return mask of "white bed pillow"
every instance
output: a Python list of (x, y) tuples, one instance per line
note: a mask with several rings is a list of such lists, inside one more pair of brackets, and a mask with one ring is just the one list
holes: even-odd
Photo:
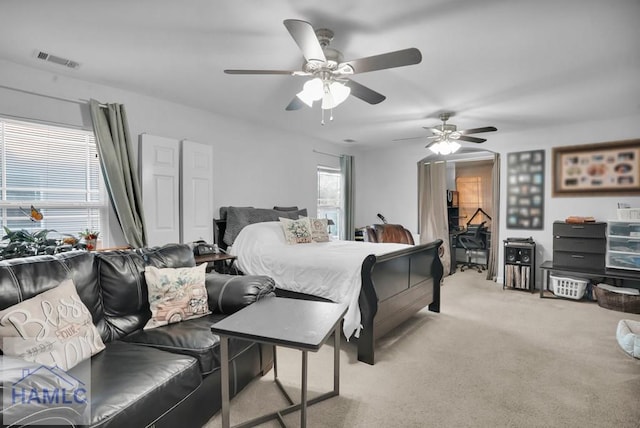
[(239, 239), (241, 236), (240, 243), (238, 238), (234, 243), (233, 248), (245, 241), (254, 242), (258, 242), (262, 245), (277, 244), (281, 244), (286, 245), (286, 243), (281, 224), (279, 221), (272, 221), (270, 222), (265, 222), (255, 223), (247, 226), (242, 230), (238, 236)]

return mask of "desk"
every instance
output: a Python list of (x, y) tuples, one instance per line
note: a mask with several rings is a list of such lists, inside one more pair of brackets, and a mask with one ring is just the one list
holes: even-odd
[(553, 272), (572, 275), (583, 278), (593, 278), (612, 279), (616, 280), (616, 285), (621, 285), (621, 282), (625, 280), (640, 281), (640, 274), (638, 271), (630, 270), (605, 268), (604, 270), (597, 269), (595, 270), (588, 270), (568, 267), (554, 266), (553, 261), (548, 260), (539, 265), (542, 272), (542, 283), (540, 293), (540, 298), (557, 298), (548, 288), (549, 284), (549, 275)]
[[(276, 384), (291, 406), (286, 408), (242, 423), (236, 427), (246, 427), (258, 425), (272, 419), (278, 419), (283, 427), (282, 415), (301, 410), (301, 427), (306, 427), (306, 418), (307, 406), (335, 396), (339, 394), (340, 328), (342, 319), (348, 306), (330, 302), (311, 301), (276, 297), (268, 297), (260, 300), (229, 316), (211, 327), (211, 331), (220, 336), (221, 381), (222, 395), (222, 427), (228, 428), (230, 423), (229, 380), (228, 336), (279, 346), (283, 346), (300, 350), (302, 354), (301, 399), (299, 404), (295, 404), (278, 380), (276, 351), (274, 347), (274, 378)], [(315, 352), (324, 344), (333, 332), (334, 338), (334, 390), (307, 401), (307, 351)]]

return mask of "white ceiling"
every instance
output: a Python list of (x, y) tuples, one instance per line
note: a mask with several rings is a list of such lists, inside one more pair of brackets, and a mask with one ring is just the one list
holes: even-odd
[[(113, 1), (64, 0), (0, 0), (0, 58), (66, 76), (129, 90), (226, 115), (231, 115), (331, 142), (353, 139), (359, 144), (401, 144), (392, 139), (431, 135), (421, 127), (437, 125), (439, 111), (452, 111), (456, 115), (449, 121), (462, 129), (493, 125), (502, 133), (640, 114), (640, 0), (466, 0), (338, 1), (161, 0)], [(417, 65), (354, 75), (354, 80), (388, 97), (379, 105), (370, 105), (352, 96), (334, 111), (335, 120), (322, 127), (320, 107), (289, 112), (284, 108), (301, 88), (304, 79), (285, 75), (255, 76), (223, 74), (225, 68), (299, 70), (304, 59), (282, 22), (289, 18), (307, 20), (316, 28), (330, 28), (336, 33), (331, 46), (343, 52), (345, 61), (416, 46), (424, 59)], [(81, 63), (76, 71), (36, 59), (33, 55), (37, 49)]]

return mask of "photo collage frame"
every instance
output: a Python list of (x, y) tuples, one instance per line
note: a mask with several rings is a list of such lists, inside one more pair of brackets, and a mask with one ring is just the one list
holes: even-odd
[(545, 151), (541, 150), (508, 153), (507, 158), (507, 229), (543, 229), (544, 219), (544, 187)]

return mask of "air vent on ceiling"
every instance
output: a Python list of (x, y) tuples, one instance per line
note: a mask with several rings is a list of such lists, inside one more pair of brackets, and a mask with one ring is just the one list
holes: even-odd
[(57, 56), (41, 51), (37, 51), (36, 56), (37, 58), (45, 61), (64, 66), (74, 69), (78, 68), (80, 64), (75, 61)]

